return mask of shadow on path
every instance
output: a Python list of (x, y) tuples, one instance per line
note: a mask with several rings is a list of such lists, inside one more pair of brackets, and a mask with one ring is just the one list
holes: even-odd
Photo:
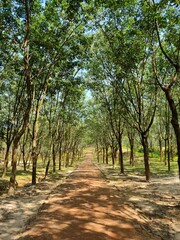
[(142, 232), (141, 226), (133, 216), (133, 211), (123, 203), (120, 194), (116, 190), (108, 186), (101, 173), (91, 161), (91, 154), (87, 154), (83, 163), (67, 178), (65, 182), (52, 191), (47, 203), (43, 204), (37, 216), (22, 234), (20, 240), (90, 240), (135, 240), (154, 239)]

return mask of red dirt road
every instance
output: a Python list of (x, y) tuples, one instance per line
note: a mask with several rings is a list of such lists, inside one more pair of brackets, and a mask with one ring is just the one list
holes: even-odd
[(130, 208), (123, 201), (119, 192), (115, 189), (109, 186), (99, 170), (91, 161), (92, 156), (91, 152), (86, 154), (85, 159), (75, 171), (66, 179), (64, 183), (58, 186), (51, 194), (48, 200), (48, 203), (43, 204), (35, 219), (31, 223), (26, 230), (21, 236), (20, 240), (90, 240), (139, 240), (156, 239), (146, 233), (141, 227), (143, 223), (138, 222)]

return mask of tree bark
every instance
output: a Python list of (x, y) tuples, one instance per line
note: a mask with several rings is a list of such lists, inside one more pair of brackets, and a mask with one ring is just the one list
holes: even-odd
[(104, 146), (102, 150), (103, 152), (102, 158), (104, 159), (102, 159), (104, 164), (105, 162), (105, 149)]
[(121, 174), (124, 174), (124, 165), (123, 158), (122, 143), (122, 134), (120, 134), (118, 140), (119, 155), (119, 159), (120, 171)]
[(56, 170), (56, 157), (55, 144), (53, 143), (52, 149), (52, 153), (53, 167), (53, 172), (57, 171)]
[(9, 158), (10, 146), (7, 146), (7, 147), (4, 160), (4, 166), (2, 176), (3, 179), (6, 175), (6, 173), (9, 161)]
[(45, 173), (45, 178), (44, 176), (45, 180), (48, 174), (50, 162), (50, 158), (49, 158), (47, 163)]
[(134, 144), (130, 144), (130, 165), (134, 166)]
[(99, 145), (97, 140), (96, 144), (96, 148), (97, 160), (99, 164)]
[(164, 139), (165, 144), (164, 147), (165, 145), (164, 149), (165, 147), (164, 154), (164, 163), (166, 167), (167, 163), (167, 138)]
[(29, 117), (31, 109), (32, 103), (33, 93), (33, 89), (31, 83), (30, 69), (29, 58), (29, 46), (30, 26), (30, 11), (29, 0), (25, 0), (25, 4), (26, 24), (26, 35), (23, 42), (24, 52), (24, 65), (25, 69), (24, 76), (26, 82), (27, 98), (27, 106), (24, 113), (23, 119), (23, 123), (21, 128), (18, 132), (14, 138), (13, 142), (12, 155), (12, 168), (10, 180), (10, 192), (12, 187), (13, 188), (15, 189), (16, 185), (16, 178), (17, 156), (16, 151), (17, 153), (18, 144), (20, 140), (26, 129), (29, 122)]
[(62, 150), (60, 145), (59, 150), (59, 160), (58, 158), (59, 162), (59, 170), (61, 170), (61, 166), (62, 158)]
[(36, 185), (36, 175), (37, 165), (37, 161), (38, 155), (36, 150), (36, 146), (34, 146), (32, 150), (32, 155), (31, 153), (32, 161), (32, 185)]
[(147, 134), (141, 133), (141, 140), (143, 148), (144, 156), (144, 161), (145, 171), (146, 181), (148, 182), (150, 179), (150, 174), (149, 159), (149, 152), (148, 143), (148, 139)]
[(111, 156), (113, 168), (114, 168), (115, 162), (115, 151), (114, 146), (111, 146)]
[(177, 108), (173, 99), (169, 88), (165, 88), (164, 86), (163, 91), (165, 92), (166, 98), (169, 104), (169, 105), (172, 115), (171, 123), (173, 127), (175, 133), (177, 146), (178, 163), (179, 178), (180, 180), (180, 128), (178, 120), (178, 115)]
[(17, 163), (17, 155), (18, 141), (13, 143), (12, 154), (12, 161), (11, 163), (12, 167), (10, 181), (10, 191), (14, 193), (14, 192), (16, 188), (17, 182), (16, 184), (16, 179)]
[(160, 163), (162, 160), (162, 141), (160, 137), (159, 140), (159, 144), (160, 158)]
[(107, 165), (108, 163), (108, 146), (106, 146), (105, 151), (105, 155), (106, 157), (105, 156), (106, 162)]

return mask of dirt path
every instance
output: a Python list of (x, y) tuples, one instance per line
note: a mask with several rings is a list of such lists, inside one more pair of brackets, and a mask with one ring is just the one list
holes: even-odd
[(91, 161), (92, 156), (91, 152), (86, 155), (84, 162), (67, 178), (65, 182), (55, 188), (52, 192), (47, 202), (43, 204), (36, 218), (30, 223), (25, 232), (19, 235), (19, 240), (67, 240), (142, 240), (149, 239), (154, 240), (159, 239), (152, 236), (150, 234), (146, 229), (145, 222), (138, 216), (134, 210), (124, 203), (117, 189), (109, 186), (98, 169)]

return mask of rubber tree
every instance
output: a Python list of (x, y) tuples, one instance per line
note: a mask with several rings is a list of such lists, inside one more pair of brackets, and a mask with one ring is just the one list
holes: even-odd
[[(36, 184), (36, 169), (38, 156), (40, 152), (38, 148), (38, 141), (39, 137), (38, 130), (40, 112), (47, 94), (48, 88), (54, 82), (61, 81), (63, 78), (75, 75), (79, 68), (78, 64), (79, 60), (78, 55), (82, 50), (81, 45), (83, 29), (78, 14), (75, 10), (79, 9), (79, 3), (74, 10), (74, 4), (69, 1), (56, 4), (54, 0), (47, 2), (44, 8), (40, 9), (40, 12), (33, 15), (34, 22), (32, 26), (33, 31), (32, 35), (33, 53), (31, 57), (31, 61), (34, 62), (34, 86), (35, 90), (32, 115), (32, 160), (33, 164), (32, 173), (32, 185)], [(77, 41), (75, 41), (75, 36), (77, 37)]]
[[(106, 113), (106, 117), (105, 122), (107, 122), (118, 144), (120, 173), (124, 173), (123, 157), (122, 148), (122, 138), (124, 126), (124, 122), (119, 111), (123, 112), (123, 108), (121, 104), (120, 99), (117, 93), (113, 87), (111, 83), (112, 79), (112, 70), (110, 69), (112, 64), (107, 60), (107, 54), (102, 48), (102, 41), (97, 41), (94, 45), (90, 55), (89, 67), (89, 71), (88, 73), (90, 77), (89, 80), (89, 84), (95, 97)], [(104, 135), (109, 139), (109, 133)], [(98, 33), (96, 37), (100, 39), (100, 35)]]
[(16, 154), (19, 142), (26, 129), (29, 122), (29, 118), (32, 104), (33, 94), (33, 89), (32, 85), (30, 72), (29, 53), (30, 28), (30, 0), (26, 0), (22, 3), (17, 2), (17, 10), (18, 8), (17, 16), (20, 12), (24, 17), (25, 24), (25, 28), (24, 35), (20, 35), (19, 37), (22, 41), (22, 45), (21, 46), (22, 52), (21, 52), (24, 62), (24, 71), (22, 71), (24, 80), (24, 91), (25, 89), (24, 102), (25, 100), (24, 109), (21, 125), (17, 130), (13, 140), (12, 147), (12, 168), (10, 180), (10, 192), (12, 189), (12, 193), (13, 192), (16, 185), (16, 175), (17, 161)]
[[(141, 14), (141, 8), (139, 12), (133, 7), (134, 3), (130, 6), (128, 3), (126, 8), (117, 5), (112, 7), (107, 6), (104, 12), (107, 21), (98, 21), (96, 24), (102, 33), (99, 38), (101, 42), (101, 53), (97, 52), (96, 56), (101, 58), (104, 53), (103, 61), (101, 61), (99, 65), (101, 69), (101, 79), (102, 73), (106, 76), (106, 81), (110, 79), (111, 85), (116, 93), (115, 95), (119, 97), (121, 103), (122, 109), (120, 112), (121, 116), (130, 126), (135, 128), (139, 132), (144, 152), (144, 160), (146, 180), (150, 180), (149, 158), (148, 149), (148, 136), (150, 128), (152, 125), (156, 110), (157, 90), (157, 86), (154, 75), (153, 75), (151, 59), (152, 47), (151, 49), (152, 41), (148, 37), (147, 33), (141, 32), (139, 29), (139, 14)], [(96, 67), (96, 73), (97, 71), (97, 65)]]
[(176, 139), (178, 160), (179, 176), (180, 179), (180, 136), (179, 113), (178, 105), (179, 103), (179, 99), (178, 94), (176, 90), (180, 81), (180, 60), (179, 56), (180, 52), (180, 46), (179, 42), (180, 38), (180, 30), (178, 18), (179, 7), (177, 3), (169, 1), (160, 1), (158, 4), (154, 1), (147, 1), (147, 5), (148, 9), (152, 15), (151, 21), (154, 25), (154, 30), (156, 34), (156, 41), (154, 45), (154, 53), (152, 57), (153, 64), (154, 68), (153, 69), (156, 76), (156, 80), (166, 97), (171, 113), (171, 123), (173, 127)]
[[(6, 144), (7, 146), (5, 158), (5, 163), (3, 175), (5, 175), (8, 162), (8, 158), (10, 149), (12, 144), (12, 175), (10, 180), (12, 188), (14, 188), (16, 180), (15, 181), (16, 171), (16, 153), (19, 141), (24, 133), (28, 124), (32, 98), (32, 87), (30, 75), (29, 52), (30, 23), (30, 5), (29, 1), (24, 1), (24, 3), (17, 1), (8, 1), (3, 3), (1, 15), (3, 21), (2, 42), (1, 41), (2, 49), (1, 53), (2, 65), (2, 83), (6, 85), (6, 89), (4, 93), (7, 97), (7, 90), (9, 87), (9, 98), (6, 104), (9, 103), (8, 108), (6, 119)], [(25, 25), (21, 24), (18, 20), (21, 16), (25, 23)]]

